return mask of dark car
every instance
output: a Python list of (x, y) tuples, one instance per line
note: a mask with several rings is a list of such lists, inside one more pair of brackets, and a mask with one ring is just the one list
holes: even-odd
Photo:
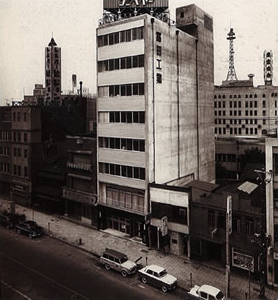
[(17, 233), (22, 234), (28, 235), (29, 238), (39, 237), (39, 236), (43, 235), (43, 228), (37, 225), (37, 223), (33, 221), (24, 221), (26, 222), (22, 222), (16, 225), (15, 228), (17, 232)]
[(6, 227), (7, 228), (14, 228), (17, 224), (26, 220), (26, 218), (24, 214), (22, 215), (17, 214), (9, 213), (5, 211), (6, 212), (1, 213), (0, 217), (0, 221), (1, 225)]

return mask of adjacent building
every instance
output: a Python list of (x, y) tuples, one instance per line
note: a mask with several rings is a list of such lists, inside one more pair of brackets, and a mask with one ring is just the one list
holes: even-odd
[(193, 181), (187, 185), (192, 189), (192, 197), (190, 201), (190, 217), (191, 221), (190, 225), (191, 257), (205, 261), (217, 261), (224, 266), (226, 265), (226, 226), (227, 204), (227, 197), (231, 198), (232, 222), (231, 233), (229, 237), (230, 259), (232, 270), (236, 271), (245, 270), (247, 275), (249, 270), (258, 278), (260, 274), (261, 259), (261, 250), (254, 240), (254, 236), (261, 234), (261, 227), (264, 219), (262, 214), (263, 210), (261, 201), (262, 197), (263, 187), (257, 183), (247, 180), (246, 181), (223, 187), (211, 183), (199, 181)]
[[(97, 30), (98, 96), (98, 183), (98, 203), (101, 229), (111, 228), (146, 242), (150, 242), (151, 237), (155, 238), (154, 243), (158, 243), (156, 233), (160, 226), (154, 223), (155, 234), (151, 233), (150, 221), (152, 214), (150, 199), (149, 184), (168, 185), (178, 185), (196, 179), (207, 181), (214, 181), (213, 95), (213, 22), (211, 17), (195, 5), (178, 8), (176, 12), (178, 26), (172, 26), (173, 22), (165, 15), (152, 16), (151, 11), (157, 11), (152, 7), (142, 7), (143, 3), (128, 10), (132, 12), (132, 18), (121, 15), (114, 15), (115, 10), (123, 13), (123, 3), (114, 0), (114, 8), (111, 8), (112, 1), (104, 1), (104, 8), (110, 12), (110, 17), (102, 19)], [(163, 5), (159, 7), (162, 14), (168, 6), (168, 1), (162, 1)], [(171, 206), (171, 199), (166, 201)], [(186, 201), (179, 206), (186, 206)], [(141, 15), (140, 8), (145, 14)], [(184, 234), (188, 231), (183, 228)]]
[[(227, 169), (227, 178), (232, 179), (239, 179), (243, 169), (244, 165), (242, 158), (246, 149), (257, 148), (263, 152), (265, 151), (265, 140), (266, 136), (277, 136), (278, 108), (278, 87), (272, 85), (273, 71), (273, 55), (271, 50), (264, 51), (263, 57), (264, 75), (265, 84), (254, 87), (253, 82), (254, 74), (249, 74), (249, 80), (239, 80), (235, 77), (231, 78), (227, 77), (227, 80), (222, 82), (221, 86), (215, 86), (214, 95), (215, 134), (215, 160), (223, 167)], [(235, 74), (236, 71), (232, 72), (229, 67), (229, 72)]]
[(266, 165), (265, 170), (271, 177), (268, 181), (266, 185), (266, 231), (269, 236), (270, 234), (270, 243), (267, 249), (267, 280), (269, 285), (272, 285), (277, 288), (278, 284), (278, 138), (266, 138)]

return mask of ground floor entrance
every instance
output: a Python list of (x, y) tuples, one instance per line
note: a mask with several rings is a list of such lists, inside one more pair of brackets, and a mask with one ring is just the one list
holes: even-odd
[(144, 216), (138, 215), (131, 213), (115, 210), (111, 208), (103, 207), (99, 206), (99, 216), (100, 220), (99, 225), (100, 229), (111, 229), (119, 231), (133, 238), (137, 238), (146, 244), (147, 236), (147, 232), (146, 227), (144, 224)]

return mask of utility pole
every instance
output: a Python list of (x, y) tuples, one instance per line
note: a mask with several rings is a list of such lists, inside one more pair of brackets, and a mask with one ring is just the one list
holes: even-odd
[(254, 242), (259, 246), (260, 252), (260, 261), (259, 265), (260, 277), (260, 295), (259, 293), (260, 298), (265, 298), (266, 271), (267, 246), (266, 227), (266, 185), (271, 182), (272, 178), (272, 171), (266, 172), (263, 167), (262, 170), (254, 170), (254, 171), (258, 176), (258, 180), (260, 181), (261, 189), (261, 227), (260, 234), (255, 235), (253, 242)]
[(229, 194), (227, 197), (227, 203), (226, 222), (226, 297), (229, 298), (230, 296), (230, 251), (229, 240), (229, 236), (232, 232), (232, 198)]

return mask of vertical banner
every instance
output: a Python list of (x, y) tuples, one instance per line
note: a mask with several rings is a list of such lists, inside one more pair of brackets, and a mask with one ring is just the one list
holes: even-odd
[(167, 216), (166, 216), (162, 218), (161, 221), (161, 230), (162, 236), (164, 236), (168, 234), (168, 220)]
[(231, 234), (232, 232), (232, 196), (228, 195), (227, 198), (227, 219), (228, 233)]

